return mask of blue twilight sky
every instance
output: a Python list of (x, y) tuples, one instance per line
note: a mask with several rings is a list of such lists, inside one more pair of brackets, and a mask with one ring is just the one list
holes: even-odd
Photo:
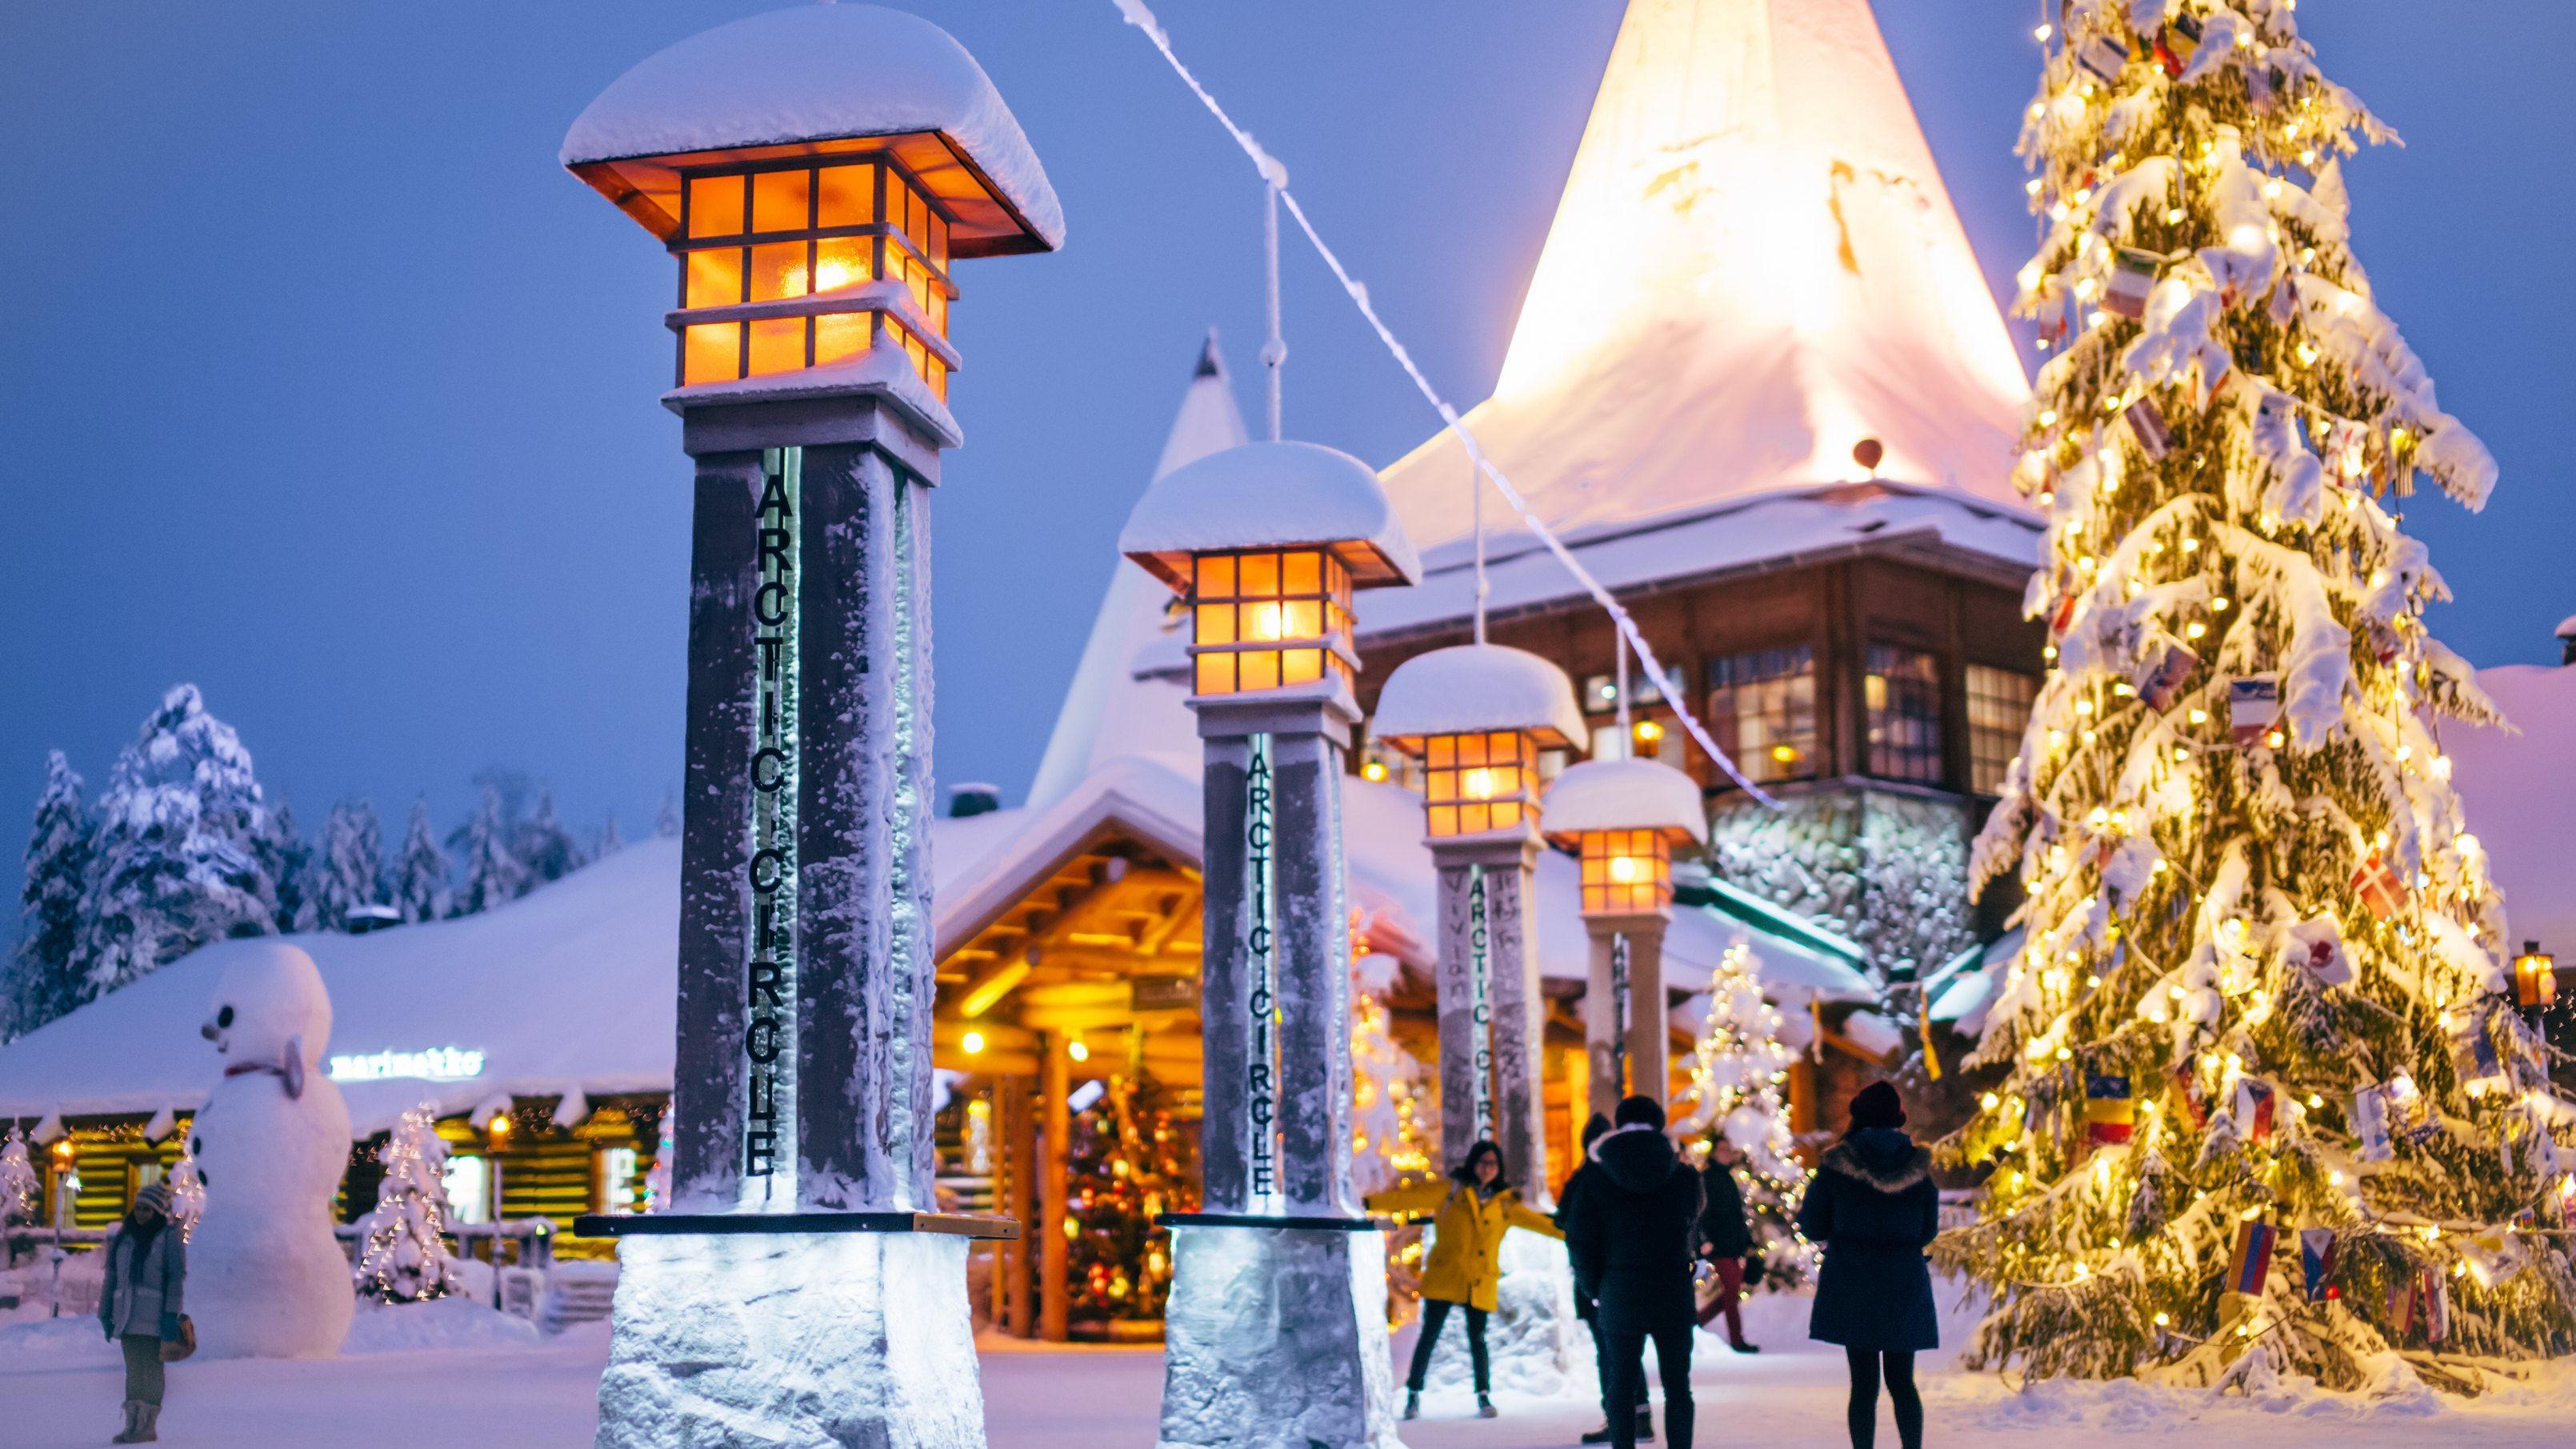
[[(470, 773), (500, 763), (552, 782), (572, 823), (641, 832), (679, 776), (687, 477), (674, 420), (653, 401), (670, 377), (669, 258), (553, 161), (564, 127), (598, 89), (651, 51), (771, 0), (441, 0), (441, 4), (21, 2), (0, 14), (0, 879), (9, 899), (45, 748), (62, 746), (95, 787), (165, 685), (193, 679), (310, 828), (338, 797), (372, 796), (390, 826), (425, 792), (443, 829), (471, 805)], [(939, 774), (1022, 790), (1205, 328), (1248, 374), (1258, 332), (1257, 185), (1226, 139), (1106, 0), (913, 0), (979, 57), (1023, 122), (1065, 200), (1071, 238), (1062, 254), (966, 265), (954, 334), (968, 361), (952, 400), (969, 437), (936, 500)], [(2442, 391), (2503, 461), (2503, 486), (2482, 518), (2426, 497), (2409, 518), (2462, 595), (2435, 627), (2480, 664), (2553, 658), (2552, 626), (2576, 607), (2566, 556), (2570, 384), (2567, 155), (2576, 7), (2536, 0), (2444, 9), (2393, 0), (2314, 0), (2301, 15), (2326, 67), (2409, 138), (2350, 166), (2360, 255)], [(1243, 122), (1288, 162), (1301, 195), (1435, 379), (1464, 404), (1487, 391), (1620, 14), (1619, 0), (1161, 0), (1177, 43)], [(2032, 240), (2010, 144), (2035, 77), (2034, 0), (1879, 0), (1879, 18), (1990, 280), (2004, 289)], [(1384, 464), (1434, 425), (1309, 254), (1289, 254), (1290, 429)]]

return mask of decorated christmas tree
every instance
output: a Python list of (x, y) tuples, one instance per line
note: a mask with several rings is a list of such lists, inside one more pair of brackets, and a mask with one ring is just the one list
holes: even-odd
[(2052, 668), (1975, 860), (1977, 883), (2017, 871), (2027, 932), (1972, 1063), (2011, 1068), (1943, 1155), (1989, 1171), (1980, 1222), (1945, 1236), (1935, 1253), (1995, 1292), (1967, 1360), (2038, 1373), (2249, 1383), (2293, 1371), (2342, 1389), (2424, 1381), (2473, 1392), (2484, 1364), (2576, 1348), (2576, 1283), (2562, 1244), (2571, 1159), (2552, 1134), (2576, 1124), (2515, 1004), (2498, 897), (2450, 782), (2441, 724), (2494, 717), (2465, 662), (2426, 633), (2423, 608), (2447, 593), (2398, 511), (2421, 475), (2468, 508), (2482, 505), (2496, 473), (2484, 446), (2445, 412), (2351, 253), (2340, 159), (2390, 132), (2319, 71), (2286, 0), (2070, 0), (2023, 138), (2048, 237), (2019, 280), (2049, 346), (2017, 479), (2049, 523), (2029, 610), (2050, 623)]
[(1068, 1142), (1069, 1212), (1073, 1227), (1069, 1245), (1070, 1318), (1092, 1321), (1161, 1318), (1169, 1289), (1171, 1266), (1166, 1236), (1153, 1222), (1162, 1212), (1194, 1210), (1200, 1196), (1192, 1133), (1175, 1126), (1165, 1089), (1148, 1074), (1113, 1077), (1098, 1098), (1072, 1121)]
[(1386, 995), (1394, 986), (1399, 963), (1395, 957), (1368, 952), (1356, 927), (1353, 933), (1352, 1049), (1354, 1090), (1353, 1187), (1362, 1196), (1436, 1173), (1438, 1122), (1424, 1066), (1393, 1038)]
[(448, 1211), (441, 1168), (448, 1152), (436, 1129), (434, 1112), (425, 1105), (405, 1112), (378, 1155), (386, 1171), (378, 1187), (376, 1206), (357, 1223), (363, 1245), (355, 1271), (357, 1290), (364, 1297), (387, 1303), (417, 1302), (440, 1298), (458, 1289), (452, 1261), (443, 1237)]
[(207, 1197), (205, 1182), (196, 1165), (190, 1140), (192, 1134), (182, 1134), (180, 1155), (171, 1165), (166, 1180), (172, 1193), (171, 1222), (180, 1230), (182, 1243), (192, 1240), (194, 1230), (203, 1213)]
[(1694, 1049), (1689, 1093), (1673, 1116), (1676, 1131), (1686, 1134), (1704, 1132), (1733, 1144), (1743, 1155), (1733, 1169), (1743, 1193), (1747, 1221), (1764, 1264), (1763, 1287), (1792, 1289), (1807, 1281), (1813, 1266), (1813, 1251), (1794, 1231), (1791, 1220), (1811, 1173), (1797, 1160), (1784, 1087), (1796, 1053), (1777, 1039), (1781, 1016), (1763, 996), (1750, 946), (1740, 940), (1728, 947), (1710, 981), (1707, 1016)]
[(40, 1177), (31, 1162), (26, 1141), (14, 1126), (0, 1143), (0, 1229), (30, 1224), (38, 1221)]

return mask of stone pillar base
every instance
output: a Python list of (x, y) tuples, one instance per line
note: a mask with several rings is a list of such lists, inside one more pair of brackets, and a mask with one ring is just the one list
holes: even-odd
[(1167, 1368), (1158, 1449), (1404, 1449), (1396, 1432), (1394, 1377), (1385, 1325), (1384, 1246), (1379, 1232), (1177, 1225), (1171, 1228), (1174, 1276), (1166, 1311)]
[[(1496, 1309), (1487, 1325), (1491, 1378), (1495, 1388), (1542, 1397), (1580, 1397), (1598, 1385), (1589, 1333), (1573, 1312), (1571, 1262), (1561, 1240), (1515, 1229), (1503, 1238)], [(1464, 1396), (1472, 1392), (1472, 1365), (1463, 1318), (1453, 1312), (1435, 1349), (1426, 1377), (1426, 1392)]]
[(622, 1238), (609, 1361), (600, 1383), (596, 1449), (984, 1449), (981, 1390), (964, 1277), (969, 1240), (937, 1232), (641, 1234)]

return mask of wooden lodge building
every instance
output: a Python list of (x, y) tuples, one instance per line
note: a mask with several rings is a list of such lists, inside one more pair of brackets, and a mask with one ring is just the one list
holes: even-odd
[[(1702, 782), (1716, 829), (1708, 862), (1686, 864), (1664, 958), (1677, 1068), (1687, 1067), (1698, 993), (1729, 946), (1744, 942), (1802, 1060), (1790, 1078), (1794, 1127), (1838, 1122), (1841, 1099), (1906, 1049), (1898, 1024), (1875, 1012), (1890, 979), (1961, 953), (1978, 933), (1964, 887), (1966, 844), (2027, 718), (2044, 640), (2020, 609), (2041, 533), (2007, 485), (2025, 379), (1863, 0), (1639, 0), (1625, 19), (1492, 397), (1467, 415), (1488, 456), (1637, 620), (1669, 675), (1632, 674), (1633, 735), (1614, 727), (1619, 662), (1604, 612), (1490, 489), (1483, 508), (1492, 636), (1563, 666), (1594, 719), (1594, 752), (1652, 750)], [(955, 1207), (1007, 1211), (1030, 1231), (978, 1263), (994, 1323), (1021, 1334), (1150, 1332), (1161, 1253), (1138, 1224), (1153, 1211), (1188, 1207), (1198, 1058), (1200, 763), (1171, 596), (1136, 566), (1104, 561), (1112, 580), (1024, 804), (950, 811), (933, 834), (943, 1192)], [(360, 934), (305, 937), (335, 1000), (334, 1069), (364, 1135), (425, 1100), (440, 1114), (459, 1216), (551, 1219), (569, 1255), (611, 1251), (568, 1236), (577, 1212), (648, 1210), (672, 1063), (679, 842), (654, 839), (483, 916)], [(171, 1160), (218, 1067), (195, 1037), (227, 948), (218, 943), (0, 1050), (0, 1114), (42, 1143), (50, 1217), (103, 1227)], [(1432, 866), (1402, 758), (1363, 747), (1346, 795), (1351, 887), (1378, 1026), (1365, 1098), (1407, 1054), (1427, 1068), (1407, 1107), (1436, 1111)], [(1470, 638), (1476, 550), (1467, 459), (1444, 433), (1387, 468), (1383, 480), (1427, 566), (1421, 586), (1368, 593), (1357, 608), (1364, 710), (1403, 659)], [(1542, 857), (1533, 914), (1550, 1014), (1542, 1058), (1553, 1178), (1563, 1177), (1586, 1094), (1580, 1019), (1588, 958), (1572, 861)], [(1231, 385), (1212, 343), (1192, 379), (1156, 475), (1245, 438)], [(1671, 718), (1682, 700), (1784, 810), (1753, 802)], [(342, 1208), (352, 1216), (373, 1200), (361, 1141)], [(1402, 1158), (1407, 1141), (1364, 1142), (1375, 1172)]]

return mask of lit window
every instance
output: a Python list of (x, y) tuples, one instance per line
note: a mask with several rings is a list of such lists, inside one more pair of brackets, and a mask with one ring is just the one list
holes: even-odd
[(1429, 736), (1423, 741), (1425, 794), (1430, 835), (1437, 837), (1517, 828), (1529, 813), (1538, 777), (1537, 747), (1531, 735), (1519, 730)]
[(2030, 675), (1970, 663), (1965, 670), (1965, 686), (1971, 757), (1971, 787), (1976, 793), (1993, 794), (1999, 790), (2009, 766), (2018, 751), (2034, 703), (2038, 681)]
[(1348, 680), (1351, 674), (1351, 578), (1339, 557), (1323, 549), (1197, 554), (1191, 600), (1194, 628), (1195, 684), (1199, 695), (1219, 695), (1313, 684), (1329, 670)]
[(1813, 648), (1802, 645), (1739, 654), (1714, 660), (1709, 665), (1708, 722), (1717, 739), (1748, 777), (1758, 782), (1800, 778), (1816, 774), (1818, 737)]
[(612, 1147), (601, 1151), (601, 1210), (615, 1214), (636, 1212), (639, 1194), (638, 1152), (632, 1147)]
[(1580, 834), (1582, 911), (1587, 916), (1662, 912), (1671, 903), (1670, 843), (1663, 830), (1632, 830), (1585, 831)]
[(449, 1206), (449, 1220), (459, 1223), (482, 1224), (492, 1221), (490, 1160), (480, 1154), (451, 1154), (442, 1165), (442, 1184)]
[(681, 239), (672, 245), (681, 262), (681, 305), (686, 312), (710, 308), (752, 309), (770, 315), (680, 319), (680, 382), (689, 385), (795, 371), (844, 360), (884, 340), (900, 349), (939, 398), (947, 397), (948, 365), (912, 323), (855, 308), (854, 296), (839, 306), (820, 300), (780, 316), (778, 305), (849, 292), (881, 276), (904, 282), (924, 329), (944, 340), (953, 288), (947, 276), (948, 220), (899, 166), (877, 160), (784, 166), (688, 178)]
[(1868, 728), (1868, 773), (1885, 778), (1935, 784), (1943, 779), (1938, 662), (1932, 653), (1875, 643), (1866, 649), (1864, 686)]

